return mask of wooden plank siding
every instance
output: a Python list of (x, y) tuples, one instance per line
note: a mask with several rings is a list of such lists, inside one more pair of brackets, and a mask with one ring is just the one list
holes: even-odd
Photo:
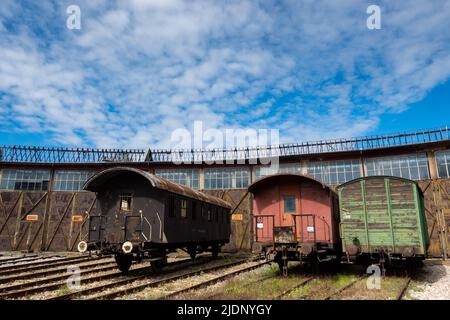
[(421, 199), (422, 195), (417, 186), (414, 182), (400, 179), (383, 177), (370, 177), (346, 184), (339, 188), (343, 247), (345, 252), (348, 245), (357, 245), (361, 248), (361, 252), (375, 252), (381, 250), (401, 254), (406, 247), (413, 247), (416, 254), (424, 255), (429, 244), (426, 223), (420, 216), (424, 216), (424, 209)]

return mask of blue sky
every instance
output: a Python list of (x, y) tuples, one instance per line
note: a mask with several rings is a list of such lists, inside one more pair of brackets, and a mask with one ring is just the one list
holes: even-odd
[[(111, 1), (101, 0), (79, 1), (24, 1), (2, 0), (0, 4), (0, 144), (137, 148), (172, 147), (171, 133), (180, 128), (192, 129), (194, 121), (202, 121), (205, 128), (225, 129), (230, 128), (279, 129), (281, 142), (294, 142), (351, 137), (450, 125), (450, 0), (417, 1), (374, 1), (352, 0), (333, 1), (307, 0), (215, 1), (149, 0)], [(371, 3), (381, 6), (382, 30), (368, 30), (366, 9)], [(67, 8), (72, 3), (81, 8), (81, 30), (66, 29)]]

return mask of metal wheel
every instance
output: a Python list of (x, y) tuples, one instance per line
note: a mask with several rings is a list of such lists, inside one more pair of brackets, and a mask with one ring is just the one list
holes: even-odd
[(213, 245), (212, 248), (212, 256), (215, 260), (217, 258), (219, 253), (220, 249), (218, 245)]
[(115, 254), (115, 259), (120, 271), (124, 274), (127, 274), (131, 266), (132, 262), (132, 255)]
[(151, 262), (151, 269), (152, 269), (154, 273), (159, 273), (163, 270), (162, 269), (167, 262), (167, 258), (165, 255), (163, 258), (158, 260), (154, 261)]
[(190, 246), (192, 247), (188, 247), (187, 250), (187, 251), (190, 256), (192, 260), (194, 260), (196, 256), (196, 247), (194, 246)]

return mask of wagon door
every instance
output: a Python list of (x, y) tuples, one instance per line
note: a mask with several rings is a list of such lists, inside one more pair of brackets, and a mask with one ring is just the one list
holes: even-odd
[(301, 200), (300, 188), (298, 184), (281, 184), (279, 188), (279, 193), (278, 197), (279, 201), (279, 226), (286, 227), (291, 227), (295, 225), (295, 215), (301, 214), (301, 205), (300, 198)]
[(368, 241), (369, 252), (377, 249), (392, 250), (394, 242), (394, 237), (390, 212), (391, 208), (388, 180), (381, 178), (374, 178), (362, 182), (364, 200), (363, 207), (365, 214), (365, 225)]
[[(124, 242), (124, 217), (127, 211), (131, 209), (131, 196), (119, 194), (112, 192), (105, 192), (98, 195), (98, 202), (99, 206), (96, 215), (90, 217), (90, 225), (89, 229), (90, 237), (90, 241), (98, 241), (112, 243), (120, 243)], [(121, 200), (124, 200), (123, 204)]]
[(89, 219), (89, 233), (88, 238), (90, 242), (99, 242), (103, 240), (102, 235), (104, 228), (102, 222), (102, 221), (104, 217), (99, 215), (94, 215), (96, 216), (90, 216)]
[(340, 214), (342, 244), (344, 251), (354, 254), (357, 254), (357, 248), (361, 248), (364, 252), (368, 250), (368, 244), (366, 222), (366, 214), (364, 200), (364, 181), (358, 181), (348, 184), (339, 190)]

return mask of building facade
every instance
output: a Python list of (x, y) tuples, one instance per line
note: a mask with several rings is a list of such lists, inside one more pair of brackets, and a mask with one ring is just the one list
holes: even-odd
[[(277, 173), (296, 173), (308, 175), (333, 187), (353, 179), (365, 176), (390, 175), (418, 181), (425, 195), (429, 230), (431, 241), (430, 255), (446, 258), (449, 254), (450, 198), (450, 127), (430, 130), (392, 135), (275, 146), (270, 149), (196, 150), (171, 151), (167, 150), (116, 150), (19, 147), (0, 147), (0, 250), (51, 250), (58, 251), (73, 250), (75, 245), (87, 232), (87, 217), (95, 206), (95, 195), (82, 190), (84, 183), (95, 173), (114, 166), (123, 165), (135, 167), (184, 185), (224, 198), (234, 206), (233, 215), (231, 250), (250, 250), (252, 243), (252, 223), (251, 200), (246, 190), (249, 185), (262, 177)], [(262, 165), (260, 159), (268, 156), (273, 156), (272, 165)]]

